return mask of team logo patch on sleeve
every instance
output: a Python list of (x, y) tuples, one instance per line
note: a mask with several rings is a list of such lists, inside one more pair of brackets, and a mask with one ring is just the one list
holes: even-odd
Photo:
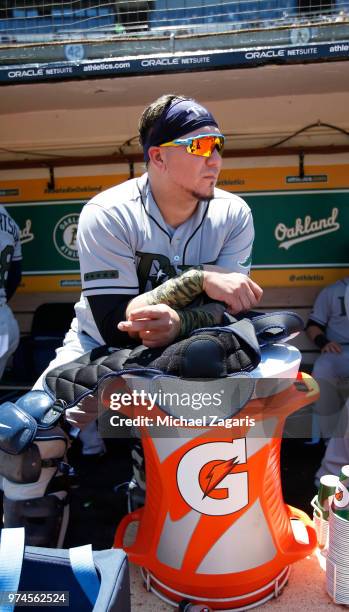
[(53, 232), (53, 238), (54, 244), (58, 252), (65, 258), (72, 261), (78, 261), (78, 252), (76, 239), (79, 216), (78, 214), (73, 213), (66, 215), (59, 220), (56, 225)]
[(252, 256), (251, 254), (243, 261), (239, 261), (238, 264), (243, 267), (247, 268), (250, 267), (250, 266), (252, 262)]

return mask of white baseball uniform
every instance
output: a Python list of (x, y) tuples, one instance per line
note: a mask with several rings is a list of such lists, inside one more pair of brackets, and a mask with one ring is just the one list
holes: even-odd
[(315, 407), (319, 417), (321, 434), (325, 437), (331, 436), (324, 458), (317, 474), (319, 478), (326, 473), (337, 473), (342, 465), (349, 462), (349, 433), (348, 428), (349, 404), (346, 400), (348, 395), (348, 386), (345, 381), (349, 378), (349, 323), (347, 307), (345, 298), (349, 288), (349, 277), (346, 277), (327, 287), (321, 291), (316, 300), (310, 316), (311, 321), (325, 328), (325, 334), (327, 338), (340, 344), (342, 349), (341, 353), (322, 353), (315, 362), (312, 374), (320, 386), (320, 399)]
[(349, 329), (348, 318), (349, 314), (346, 308), (346, 293), (349, 287), (349, 277), (346, 277), (323, 289), (317, 297), (310, 315), (310, 319), (316, 323), (326, 327), (326, 336), (329, 340), (337, 342), (344, 345), (349, 344)]
[(240, 197), (215, 188), (214, 198), (209, 201), (201, 201), (193, 215), (176, 229), (167, 226), (152, 195), (146, 173), (140, 178), (131, 180), (97, 195), (84, 207), (80, 216), (78, 232), (78, 244), (82, 282), (82, 296), (76, 308), (79, 331), (83, 330), (99, 342), (104, 343), (94, 322), (86, 297), (93, 295), (118, 294), (130, 294), (130, 298), (151, 289), (191, 267), (206, 264), (214, 264), (225, 268), (232, 272), (249, 273), (254, 232), (251, 212), (247, 204)]
[(4, 206), (0, 205), (0, 379), (4, 371), (8, 359), (15, 350), (19, 341), (19, 329), (17, 321), (14, 317), (11, 309), (7, 303), (6, 292), (5, 288), (9, 270), (12, 261), (18, 261), (22, 259), (19, 228)]
[[(79, 302), (75, 305), (76, 317), (62, 347), (58, 349), (56, 357), (36, 383), (33, 389), (42, 389), (43, 379), (47, 371), (70, 361), (97, 346), (105, 344), (94, 321), (86, 296), (113, 294), (129, 294), (130, 298), (151, 289), (188, 268), (206, 264), (214, 264), (224, 267), (232, 272), (249, 273), (254, 232), (251, 211), (247, 204), (240, 197), (215, 188), (214, 198), (209, 201), (200, 201), (196, 212), (185, 222), (175, 229), (167, 226), (152, 195), (147, 174), (111, 188), (92, 198), (84, 207), (80, 215), (78, 231), (78, 245), (82, 282), (82, 294)], [(78, 415), (75, 409), (72, 421), (85, 424), (84, 414)]]

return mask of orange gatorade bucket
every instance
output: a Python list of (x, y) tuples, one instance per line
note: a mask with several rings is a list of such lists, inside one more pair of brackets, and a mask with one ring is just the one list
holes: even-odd
[[(281, 385), (275, 380), (272, 395), (266, 391), (248, 402), (238, 414), (240, 425), (232, 430), (225, 427), (194, 428), (184, 437), (155, 437), (153, 429), (145, 425), (140, 427), (146, 463), (146, 501), (144, 507), (124, 517), (117, 530), (114, 545), (125, 549), (130, 560), (140, 566), (147, 588), (169, 603), (177, 603), (185, 599), (198, 604), (205, 604), (214, 610), (244, 610), (262, 603), (280, 593), (288, 578), (290, 564), (310, 554), (316, 548), (316, 534), (311, 521), (306, 514), (285, 504), (282, 497), (279, 459), (282, 433), (285, 419), (292, 413), (317, 399), (319, 390), (312, 378), (299, 373), (297, 379), (287, 380)], [(302, 521), (308, 533), (308, 543), (301, 543), (294, 538), (291, 521), (292, 517)], [(136, 541), (130, 546), (124, 546), (124, 537), (127, 526), (134, 521), (138, 522)]]

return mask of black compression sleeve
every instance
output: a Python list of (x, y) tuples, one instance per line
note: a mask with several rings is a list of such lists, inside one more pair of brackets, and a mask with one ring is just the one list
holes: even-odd
[(128, 302), (135, 296), (124, 294), (108, 294), (104, 295), (96, 295), (87, 297), (97, 328), (103, 339), (108, 346), (125, 346), (133, 342), (127, 333), (121, 332), (117, 329), (117, 325), (120, 321), (125, 320), (125, 313)]
[(326, 330), (326, 325), (323, 325), (315, 321), (310, 318), (309, 319), (307, 323), (305, 329), (307, 329), (311, 326), (316, 326), (322, 330), (324, 333)]
[(6, 298), (9, 300), (15, 292), (21, 280), (22, 272), (21, 260), (17, 261), (12, 261), (9, 268), (8, 277), (5, 283)]
[(318, 334), (314, 339), (314, 344), (319, 348), (322, 350), (329, 342), (329, 341), (325, 335), (326, 334)]

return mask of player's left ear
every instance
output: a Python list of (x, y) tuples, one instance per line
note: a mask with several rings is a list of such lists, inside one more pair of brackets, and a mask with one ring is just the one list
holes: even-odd
[(148, 151), (149, 159), (156, 168), (161, 171), (165, 168), (165, 157), (163, 149), (161, 147), (153, 146), (151, 147), (150, 147)]

